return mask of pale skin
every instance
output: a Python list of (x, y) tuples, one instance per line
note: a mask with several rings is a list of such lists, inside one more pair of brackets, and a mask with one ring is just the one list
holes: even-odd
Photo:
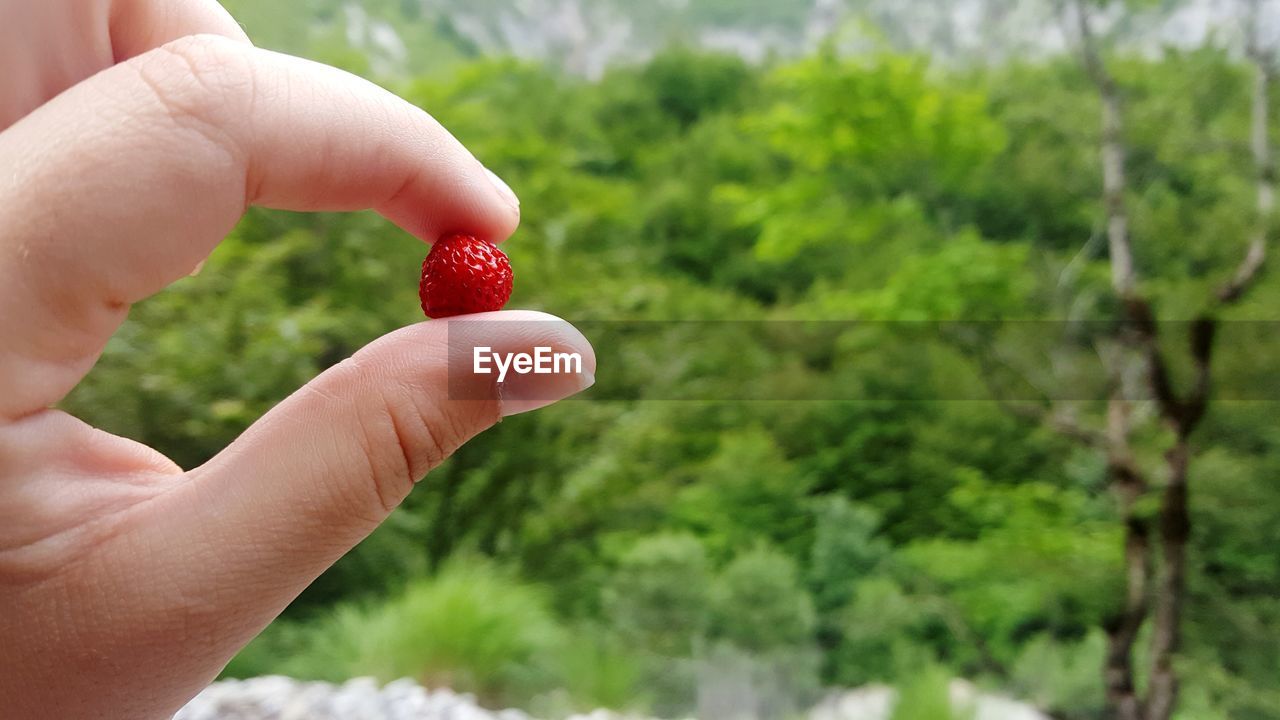
[[(537, 375), (496, 387), (489, 378), (465, 401), (448, 399), (444, 322), (427, 320), (378, 339), (283, 401), (207, 464), (185, 470), (147, 446), (90, 427), (53, 407), (88, 373), (131, 305), (188, 276), (252, 205), (305, 211), (373, 209), (423, 242), (457, 230), (501, 242), (515, 230), (520, 215), (515, 197), (427, 113), (360, 79), (328, 67), (254, 48), (234, 20), (212, 0), (0, 0), (0, 320), (0, 714), (7, 718), (164, 718), (178, 710), (314, 578), (376, 527), (429, 471), (467, 440), (507, 415), (531, 410), (584, 388), (588, 376)], [(567, 324), (537, 313), (505, 312), (475, 316), (494, 330), (471, 330), (477, 343), (511, 354), (542, 346), (582, 354), (588, 374), (596, 368), (591, 346)]]

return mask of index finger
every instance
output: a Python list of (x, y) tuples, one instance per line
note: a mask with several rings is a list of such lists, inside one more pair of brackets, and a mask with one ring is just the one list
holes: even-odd
[(0, 99), (0, 129), (5, 128), (60, 93), (105, 68), (183, 36), (205, 33), (217, 34), (246, 43), (250, 42), (242, 29), (216, 0), (85, 0), (45, 2), (22, 0), (0, 0), (0, 66), (6, 71)]
[(183, 38), (109, 69), (70, 89), (0, 134), (0, 249), (0, 403), (0, 417), (18, 417), (60, 400), (89, 369), (131, 305), (189, 272), (225, 236), (250, 204), (297, 210), (348, 210), (372, 208), (426, 241), (457, 230), (499, 242), (519, 224), (516, 198), (493, 183), (482, 165), (431, 116), (379, 87), (341, 71), (214, 36)]

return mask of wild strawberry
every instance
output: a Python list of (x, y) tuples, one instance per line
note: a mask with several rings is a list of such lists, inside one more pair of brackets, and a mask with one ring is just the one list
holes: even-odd
[(512, 293), (513, 273), (507, 256), (493, 243), (480, 240), (471, 235), (455, 234), (437, 240), (423, 262), (420, 289), (421, 304), (426, 316), (439, 318), (471, 313), (500, 310)]

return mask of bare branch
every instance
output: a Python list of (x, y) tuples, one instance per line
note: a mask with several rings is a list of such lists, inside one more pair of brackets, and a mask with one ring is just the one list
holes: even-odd
[(1063, 412), (1061, 408), (1047, 406), (1041, 403), (1012, 401), (993, 393), (997, 405), (1007, 413), (1014, 417), (1045, 426), (1059, 435), (1083, 446), (1095, 449), (1104, 449), (1106, 445), (1105, 435), (1081, 424), (1073, 415)]
[(1263, 0), (1244, 0), (1244, 4), (1247, 8), (1243, 15), (1243, 25), (1242, 30), (1245, 40), (1245, 53), (1248, 58), (1263, 65), (1267, 65), (1274, 61), (1274, 49), (1266, 48), (1262, 40), (1263, 26)]
[(1095, 449), (1106, 448), (1106, 439), (1104, 433), (1082, 426), (1076, 418), (1054, 404), (1047, 396), (1037, 400), (1013, 400), (1008, 388), (999, 378), (1012, 373), (1030, 387), (1037, 387), (1036, 383), (1012, 362), (999, 353), (956, 332), (951, 332), (947, 338), (960, 347), (977, 362), (980, 376), (990, 396), (1004, 412), (1016, 418), (1045, 426), (1066, 438)]
[(1218, 298), (1222, 304), (1232, 304), (1238, 301), (1245, 293), (1261, 269), (1266, 257), (1266, 242), (1260, 238), (1256, 238), (1249, 243), (1245, 256), (1232, 279), (1218, 290)]
[(1101, 159), (1103, 167), (1104, 194), (1112, 283), (1115, 292), (1123, 299), (1132, 296), (1136, 288), (1136, 277), (1129, 235), (1125, 196), (1127, 185), (1125, 164), (1126, 150), (1123, 139), (1122, 111), (1118, 88), (1107, 68), (1093, 30), (1089, 11), (1084, 0), (1074, 0), (1080, 38), (1080, 49), (1085, 68), (1098, 91), (1102, 102), (1102, 136)]
[[(1256, 176), (1257, 193), (1256, 226), (1245, 255), (1231, 280), (1218, 289), (1217, 297), (1224, 306), (1238, 301), (1245, 293), (1258, 275), (1266, 259), (1268, 242), (1267, 234), (1275, 208), (1276, 186), (1276, 169), (1269, 145), (1269, 108), (1270, 88), (1275, 76), (1273, 53), (1263, 50), (1258, 36), (1256, 15), (1253, 21), (1254, 31), (1249, 33), (1247, 55), (1254, 66), (1254, 84), (1252, 98), (1251, 146)], [(1258, 12), (1258, 3), (1252, 3), (1254, 13)]]
[(1099, 87), (1108, 86), (1114, 87), (1114, 83), (1101, 57), (1097, 44), (1097, 40), (1092, 27), (1092, 21), (1085, 0), (1073, 0), (1073, 5), (1076, 15), (1078, 32), (1080, 36), (1082, 57), (1086, 69), (1095, 85)]
[[(1175, 444), (1166, 455), (1168, 478), (1162, 494), (1159, 514), (1161, 571), (1154, 599), (1155, 608), (1151, 646), (1151, 662), (1146, 701), (1138, 708), (1148, 720), (1169, 720), (1175, 709), (1180, 681), (1173, 665), (1181, 640), (1181, 618), (1186, 589), (1186, 565), (1190, 531), (1188, 472), (1190, 456), (1189, 437), (1204, 416), (1208, 406), (1217, 321), (1211, 313), (1198, 318), (1191, 327), (1190, 355), (1195, 367), (1195, 382), (1188, 399), (1180, 401), (1173, 391), (1168, 372), (1159, 351), (1155, 322), (1148, 303), (1134, 297), (1127, 304), (1131, 327), (1137, 332), (1147, 356), (1152, 388), (1162, 412), (1176, 433)], [(1269, 228), (1275, 208), (1275, 166), (1269, 145), (1268, 105), (1274, 74), (1274, 57), (1262, 49), (1258, 34), (1260, 2), (1253, 0), (1247, 54), (1256, 69), (1252, 103), (1251, 145), (1257, 180), (1257, 225), (1244, 257), (1231, 280), (1216, 293), (1221, 306), (1238, 301), (1254, 283), (1266, 261)], [(1124, 706), (1112, 705), (1123, 712)]]

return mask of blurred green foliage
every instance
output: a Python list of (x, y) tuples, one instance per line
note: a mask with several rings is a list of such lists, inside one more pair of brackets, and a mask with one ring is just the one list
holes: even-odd
[(529, 694), (559, 679), (556, 674), (558, 660), (574, 670), (578, 648), (568, 648), (561, 626), (554, 619), (543, 591), (517, 580), (481, 560), (457, 560), (428, 580), (416, 580), (385, 602), (362, 605), (343, 604), (306, 624), (278, 624), (256, 640), (233, 663), (230, 670), (238, 674), (281, 672), (303, 678), (339, 681), (358, 675), (370, 675), (386, 682), (408, 676), (429, 687), (447, 687), (476, 694), (487, 702), (498, 704), (526, 699)]
[(949, 673), (939, 667), (923, 667), (915, 676), (898, 688), (898, 692), (890, 716), (890, 720), (971, 720), (974, 714), (970, 709), (956, 707), (953, 703), (949, 690), (950, 678)]
[[(692, 341), (674, 350), (680, 363), (710, 369), (724, 384), (838, 382), (856, 402), (671, 402), (690, 381), (669, 367), (622, 388), (600, 367), (601, 386), (630, 401), (571, 402), (502, 422), (436, 470), (382, 528), (329, 571), (227, 669), (231, 675), (283, 672), (318, 678), (407, 676), (478, 693), (485, 701), (560, 710), (601, 704), (677, 713), (695, 710), (712, 658), (793, 699), (762, 706), (793, 707), (821, 685), (903, 684), (895, 717), (932, 717), (948, 676), (964, 675), (1036, 701), (1065, 718), (1100, 718), (1101, 619), (1120, 602), (1120, 533), (1099, 458), (988, 403), (927, 402), (932, 388), (975, 373), (963, 353), (926, 358), (880, 351), (873, 326), (830, 348), (796, 348), (805, 360), (784, 377), (758, 378), (745, 347)], [(681, 48), (590, 82), (512, 60), (475, 58), (426, 29), (412, 51), (441, 53), (440, 68), (386, 82), (440, 120), (521, 194), (524, 224), (507, 247), (518, 273), (513, 306), (548, 310), (572, 320), (832, 319), (899, 320), (1107, 317), (1106, 269), (1098, 241), (1097, 99), (1071, 60), (943, 72), (919, 56), (840, 57), (832, 51), (761, 67)], [(370, 214), (306, 215), (252, 210), (198, 275), (141, 304), (65, 407), (94, 424), (156, 446), (187, 468), (205, 461), (286, 394), (379, 335), (420, 319), (415, 292), (423, 245)], [(1134, 232), (1138, 258), (1163, 315), (1185, 318), (1241, 252), (1251, 215), (1246, 72), (1224, 53), (1205, 50), (1117, 60), (1115, 70), (1130, 94)], [(1276, 633), (1280, 628), (1280, 431), (1268, 403), (1215, 405), (1192, 464), (1194, 540), (1184, 649), (1185, 717), (1278, 717)], [(336, 1), (299, 37), (272, 36), (307, 2), (234, 4), (258, 39), (370, 73), (338, 33)], [(1233, 317), (1267, 319), (1280, 299), (1280, 284), (1270, 275)], [(1225, 348), (1223, 372), (1239, 367), (1248, 348)]]

